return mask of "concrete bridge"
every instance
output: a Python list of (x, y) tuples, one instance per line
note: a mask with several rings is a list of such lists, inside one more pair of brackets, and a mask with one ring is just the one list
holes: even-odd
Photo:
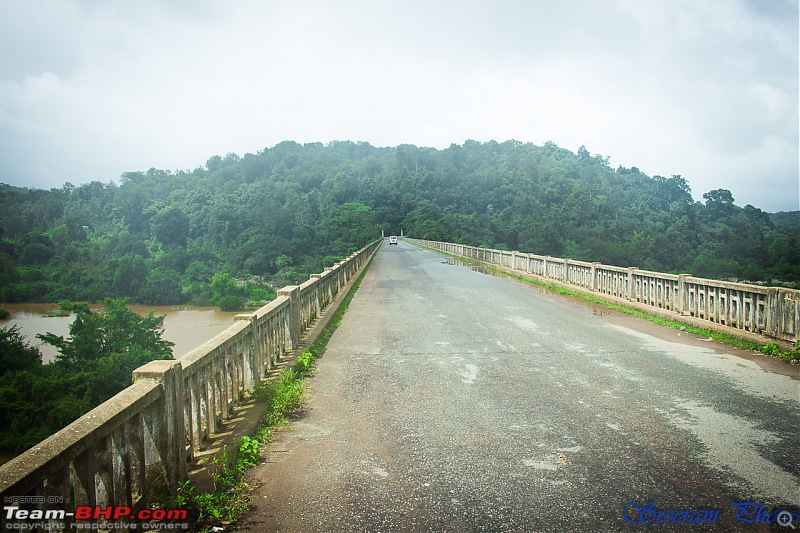
[[(689, 520), (688, 510), (718, 511), (719, 523), (731, 524), (736, 512), (732, 501), (800, 506), (800, 470), (794, 456), (800, 441), (798, 368), (778, 363), (765, 370), (769, 360), (709, 343), (570, 302), (505, 279), (492, 278), (446, 263), (440, 254), (405, 243), (383, 248), (321, 363), (307, 416), (287, 438), (296, 455), (257, 475), (274, 480), (256, 502), (247, 523), (253, 530), (476, 529), (618, 529), (629, 519), (650, 515), (649, 502), (674, 520)], [(143, 506), (155, 488), (174, 492), (192, 461), (213, 435), (223, 431), (242, 394), (288, 351), (296, 347), (303, 332), (364, 265), (380, 243), (376, 242), (302, 285), (281, 290), (278, 300), (250, 315), (240, 315), (229, 330), (178, 361), (156, 361), (136, 370), (132, 387), (0, 469), (0, 491), (4, 497), (28, 497), (45, 507), (64, 504)], [(797, 292), (756, 287), (451, 244), (414, 242), (583, 288), (594, 293), (765, 341), (764, 333), (789, 341), (797, 339)]]

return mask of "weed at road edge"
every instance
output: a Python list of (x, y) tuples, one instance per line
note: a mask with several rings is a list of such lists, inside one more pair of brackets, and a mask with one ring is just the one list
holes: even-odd
[(190, 480), (179, 482), (178, 495), (166, 504), (170, 508), (194, 507), (199, 517), (193, 530), (203, 533), (215, 531), (238, 520), (247, 508), (249, 487), (245, 481), (245, 473), (260, 460), (262, 455), (261, 446), (271, 440), (273, 429), (287, 424), (290, 417), (301, 410), (303, 399), (303, 379), (313, 374), (316, 367), (315, 362), (324, 352), (328, 341), (338, 326), (371, 263), (371, 258), (333, 315), (329, 324), (315, 341), (300, 354), (292, 367), (283, 369), (275, 381), (264, 381), (253, 389), (252, 394), (265, 400), (267, 407), (253, 436), (240, 438), (234, 446), (235, 453), (230, 457), (226, 448), (210, 461), (215, 488), (213, 492), (197, 494)]

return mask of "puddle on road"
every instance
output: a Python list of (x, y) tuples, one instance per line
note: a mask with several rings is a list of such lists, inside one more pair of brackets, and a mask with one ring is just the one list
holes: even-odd
[(448, 257), (441, 263), (456, 266), (463, 266), (480, 273), (490, 275), (494, 277), (509, 279), (513, 277), (503, 273), (492, 270), (486, 265), (474, 263), (452, 257)]
[(473, 271), (503, 279), (510, 279), (522, 283), (528, 287), (533, 289), (542, 294), (545, 294), (558, 296), (572, 303), (581, 305), (589, 308), (592, 314), (596, 316), (605, 316), (613, 313), (614, 311), (603, 305), (585, 300), (577, 297), (561, 294), (556, 291), (541, 286), (521, 279), (513, 275), (493, 269), (489, 265), (453, 257), (446, 257), (442, 264), (466, 267)]

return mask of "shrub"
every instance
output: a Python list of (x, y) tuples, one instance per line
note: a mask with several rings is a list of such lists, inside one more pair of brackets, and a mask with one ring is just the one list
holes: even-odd
[(267, 286), (263, 285), (253, 285), (253, 286), (250, 292), (249, 299), (253, 301), (270, 301), (276, 299), (276, 292), (271, 288)]
[(237, 297), (233, 296), (225, 296), (219, 299), (218, 304), (222, 311), (234, 311), (243, 309), (243, 304), (241, 300)]
[(304, 351), (298, 358), (294, 366), (294, 370), (302, 376), (305, 376), (313, 373), (315, 366), (315, 356), (309, 351)]

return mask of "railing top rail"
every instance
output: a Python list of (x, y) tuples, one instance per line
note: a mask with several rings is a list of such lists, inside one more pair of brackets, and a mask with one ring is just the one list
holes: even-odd
[(596, 263), (596, 270), (603, 271), (610, 271), (620, 273), (627, 273), (628, 268), (609, 265), (601, 263)]
[(317, 277), (320, 281), (324, 281), (328, 279), (331, 275), (331, 271), (329, 270), (325, 270), (322, 272), (317, 274), (313, 274), (311, 275)]
[(315, 278), (311, 278), (300, 285), (300, 295), (304, 294), (310, 291), (315, 285), (319, 284), (319, 280)]
[(280, 295), (264, 306), (255, 311), (256, 319), (260, 321), (278, 312), (284, 308), (289, 306), (290, 301), (289, 297)]
[(800, 290), (780, 287), (773, 287), (718, 280), (690, 276), (685, 277), (685, 283), (699, 285), (703, 285), (754, 293), (767, 295), (770, 289), (777, 289), (783, 291), (787, 291), (791, 294), (793, 294), (795, 299), (800, 299)]
[(654, 277), (665, 278), (674, 281), (678, 281), (680, 276), (681, 275), (676, 274), (672, 274), (659, 272), (640, 269), (636, 269), (632, 272), (634, 276), (639, 276)]
[(188, 371), (195, 365), (204, 363), (204, 360), (209, 353), (225, 348), (228, 344), (242, 335), (246, 335), (250, 324), (246, 321), (234, 321), (234, 323), (223, 331), (185, 354), (180, 360), (184, 370)]

